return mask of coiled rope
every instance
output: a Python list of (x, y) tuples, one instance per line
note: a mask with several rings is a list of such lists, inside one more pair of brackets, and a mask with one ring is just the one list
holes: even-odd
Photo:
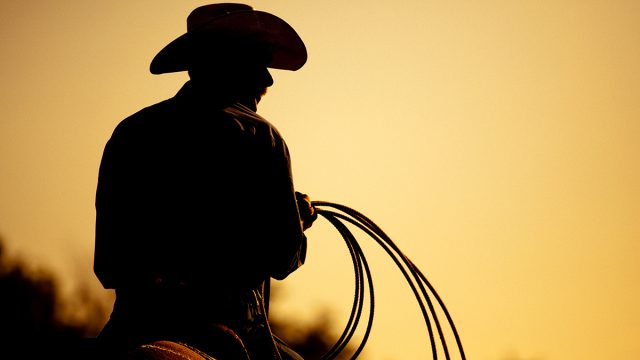
[(424, 275), (400, 250), (390, 238), (371, 220), (359, 212), (343, 205), (322, 201), (313, 201), (312, 205), (315, 209), (317, 214), (328, 220), (339, 232), (345, 241), (350, 253), (354, 268), (355, 278), (355, 293), (351, 313), (342, 334), (336, 342), (321, 359), (325, 360), (334, 359), (344, 350), (356, 331), (362, 315), (366, 294), (366, 287), (369, 291), (369, 311), (367, 324), (363, 337), (351, 358), (356, 359), (362, 351), (368, 339), (373, 323), (375, 303), (374, 291), (372, 278), (368, 263), (360, 246), (346, 224), (352, 224), (374, 239), (385, 251), (391, 258), (402, 273), (409, 285), (418, 303), (427, 327), (433, 359), (437, 360), (438, 356), (437, 340), (433, 330), (434, 324), (438, 334), (439, 342), (446, 359), (450, 359), (449, 349), (431, 297), (435, 298), (440, 308), (446, 317), (450, 328), (454, 336), (461, 359), (466, 359), (460, 337), (452, 319), (444, 303), (434, 288)]

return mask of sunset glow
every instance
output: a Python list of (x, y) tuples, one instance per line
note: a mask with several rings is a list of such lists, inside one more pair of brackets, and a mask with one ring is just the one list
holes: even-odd
[[(296, 29), (306, 44), (310, 59), (299, 72), (272, 70), (275, 82), (257, 110), (280, 130), (291, 150), (295, 186), (313, 199), (342, 203), (363, 212), (381, 226), (433, 283), (455, 319), (469, 360), (546, 359), (637, 359), (640, 355), (640, 148), (640, 1), (430, 1), (313, 1), (259, 0), (249, 4), (282, 17)], [(8, 250), (35, 265), (54, 268), (68, 285), (84, 281), (106, 296), (92, 272), (95, 188), (102, 149), (116, 125), (133, 112), (174, 95), (187, 78), (185, 73), (156, 76), (149, 74), (149, 62), (159, 49), (185, 31), (187, 14), (204, 1), (7, 1), (0, 4), (0, 79), (0, 234)], [(327, 222), (320, 220), (308, 231), (309, 245), (307, 264), (279, 285), (281, 299), (271, 312), (307, 322), (323, 308), (331, 311), (338, 335), (347, 319), (353, 295), (353, 270), (344, 243)], [(422, 359), (431, 357), (425, 325), (410, 291), (388, 257), (364, 235), (361, 241), (374, 273), (377, 319), (362, 359)]]

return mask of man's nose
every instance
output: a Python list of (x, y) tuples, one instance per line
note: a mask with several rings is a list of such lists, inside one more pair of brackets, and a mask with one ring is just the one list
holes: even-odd
[(265, 88), (268, 87), (272, 86), (274, 82), (272, 77), (269, 71), (268, 72), (268, 68), (264, 68), (260, 73), (259, 80), (260, 78), (261, 83)]

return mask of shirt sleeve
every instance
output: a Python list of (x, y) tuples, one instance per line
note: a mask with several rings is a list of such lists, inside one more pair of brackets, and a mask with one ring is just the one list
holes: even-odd
[(277, 263), (273, 271), (272, 277), (276, 279), (283, 279), (298, 268), (304, 263), (306, 255), (306, 237), (303, 232), (293, 184), (290, 156), (288, 148), (283, 139), (278, 136), (276, 137), (275, 156), (275, 167), (277, 170), (276, 179), (274, 179), (274, 205), (274, 209), (276, 209), (282, 214), (281, 231), (286, 234), (281, 245), (282, 249), (280, 254), (276, 254)]

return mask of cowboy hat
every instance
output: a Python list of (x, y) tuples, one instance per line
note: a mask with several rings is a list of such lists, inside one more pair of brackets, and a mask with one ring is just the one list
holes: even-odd
[(305, 45), (294, 29), (282, 19), (266, 12), (254, 10), (251, 6), (242, 4), (223, 3), (207, 5), (196, 8), (187, 18), (187, 32), (174, 40), (162, 49), (153, 59), (150, 66), (151, 73), (156, 74), (168, 73), (188, 70), (195, 54), (203, 49), (212, 52), (218, 48), (223, 55), (221, 45), (232, 43), (257, 45), (266, 50), (268, 56), (267, 67), (295, 71), (302, 67), (306, 61), (307, 55)]

